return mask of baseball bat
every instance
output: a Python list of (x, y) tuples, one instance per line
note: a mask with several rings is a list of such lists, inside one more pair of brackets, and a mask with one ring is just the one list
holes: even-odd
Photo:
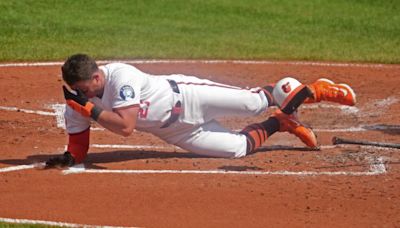
[(386, 147), (400, 149), (400, 144), (396, 143), (390, 143), (376, 142), (360, 140), (356, 140), (340, 138), (335, 136), (335, 137), (332, 138), (332, 141), (333, 145), (344, 144), (348, 144), (365, 145), (369, 146)]

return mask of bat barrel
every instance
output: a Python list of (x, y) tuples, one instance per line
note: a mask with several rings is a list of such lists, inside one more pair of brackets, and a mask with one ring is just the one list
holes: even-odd
[(400, 144), (394, 143), (375, 142), (369, 141), (356, 140), (340, 138), (338, 137), (334, 137), (332, 138), (332, 142), (334, 145), (343, 144), (349, 144), (364, 145), (371, 146), (384, 147), (400, 149)]

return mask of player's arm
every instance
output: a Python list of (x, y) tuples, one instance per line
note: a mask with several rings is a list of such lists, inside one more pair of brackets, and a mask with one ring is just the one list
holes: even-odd
[(139, 105), (133, 105), (125, 107), (116, 109), (112, 111), (102, 111), (97, 120), (100, 125), (113, 132), (120, 135), (125, 136), (130, 136), (133, 131), (136, 125), (137, 117), (139, 109)]
[(136, 123), (139, 106), (137, 105), (133, 105), (115, 109), (113, 111), (109, 111), (103, 110), (88, 100), (88, 99), (82, 92), (78, 90), (76, 94), (70, 91), (63, 85), (64, 96), (68, 105), (74, 110), (82, 115), (86, 117), (90, 117), (104, 127), (109, 130), (120, 135), (125, 136), (129, 136), (133, 131), (135, 127)]
[[(139, 106), (134, 105), (115, 109), (112, 111), (105, 111), (98, 107), (87, 99), (84, 94), (79, 91), (76, 94), (63, 87), (64, 93), (68, 106), (81, 115), (85, 117), (90, 117), (95, 120), (101, 125), (111, 131), (124, 136), (127, 136), (131, 134), (135, 128)], [(46, 161), (46, 168), (71, 166), (75, 164), (80, 163), (86, 158), (89, 147), (90, 131), (89, 126), (87, 129), (80, 132), (69, 134), (68, 147), (66, 152), (62, 155), (52, 157)]]

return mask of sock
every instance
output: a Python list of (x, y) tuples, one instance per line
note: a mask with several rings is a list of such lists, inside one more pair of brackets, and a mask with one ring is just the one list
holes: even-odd
[(247, 139), (247, 149), (246, 154), (250, 154), (254, 153), (256, 149), (260, 147), (271, 135), (279, 130), (279, 122), (276, 118), (272, 117), (270, 117), (265, 121), (261, 123), (258, 123), (252, 124), (244, 128), (240, 133), (245, 135)]
[(269, 117), (267, 120), (261, 123), (266, 130), (269, 138), (273, 133), (278, 132), (280, 128), (280, 124), (278, 120), (274, 117)]
[(267, 98), (268, 102), (268, 106), (276, 106), (276, 104), (273, 97), (272, 92), (273, 94), (274, 85), (270, 84), (271, 85), (268, 85), (263, 88), (263, 92), (264, 92)]

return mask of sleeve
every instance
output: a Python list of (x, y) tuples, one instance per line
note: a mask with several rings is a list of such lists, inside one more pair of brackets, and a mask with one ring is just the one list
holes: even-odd
[(121, 69), (114, 75), (113, 80), (113, 89), (114, 91), (112, 101), (113, 101), (111, 105), (113, 109), (118, 108), (125, 107), (133, 105), (139, 105), (141, 96), (141, 89), (144, 79), (146, 76), (142, 73), (134, 69), (136, 68), (124, 67), (126, 68)]

